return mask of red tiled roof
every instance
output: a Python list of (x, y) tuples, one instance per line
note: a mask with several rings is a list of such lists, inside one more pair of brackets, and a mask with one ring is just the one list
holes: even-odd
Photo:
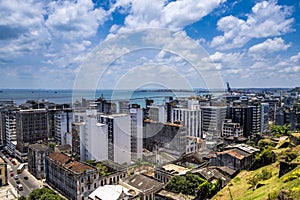
[(77, 161), (73, 161), (73, 162), (67, 164), (65, 167), (66, 168), (74, 172), (78, 173), (82, 173), (88, 170), (94, 170), (96, 169), (88, 165)]
[(242, 160), (242, 159), (246, 157), (233, 150), (227, 150), (225, 151), (216, 153), (219, 154), (228, 154), (232, 156), (237, 158), (238, 159)]
[(64, 164), (71, 160), (72, 159), (68, 156), (59, 152), (55, 152), (51, 154), (50, 153), (49, 158), (55, 161), (61, 163), (59, 164)]
[(75, 173), (82, 173), (88, 170), (95, 170), (97, 169), (93, 167), (81, 162), (75, 161), (74, 161), (68, 156), (62, 153), (58, 152), (55, 152), (51, 154), (50, 153), (49, 158), (57, 162), (65, 168)]

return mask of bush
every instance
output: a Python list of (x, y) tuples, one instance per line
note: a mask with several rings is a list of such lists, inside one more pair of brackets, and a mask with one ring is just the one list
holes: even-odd
[(264, 168), (260, 174), (258, 174), (258, 179), (261, 180), (267, 180), (271, 178), (272, 176), (272, 172), (265, 169)]

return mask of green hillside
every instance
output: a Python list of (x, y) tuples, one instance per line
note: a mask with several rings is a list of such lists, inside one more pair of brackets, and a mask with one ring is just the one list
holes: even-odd
[[(220, 199), (224, 200), (228, 199), (229, 200), (233, 199), (236, 200), (273, 199), (277, 199), (278, 194), (281, 190), (285, 190), (289, 197), (293, 199), (300, 199), (300, 166), (291, 171), (280, 178), (278, 178), (279, 170), (279, 163), (278, 161), (272, 164), (253, 171), (243, 171), (238, 174), (229, 184), (218, 193), (212, 199), (218, 200)], [(268, 180), (263, 180), (262, 176), (263, 177)], [(257, 179), (261, 179), (258, 182)], [(271, 177), (267, 175), (271, 175)]]

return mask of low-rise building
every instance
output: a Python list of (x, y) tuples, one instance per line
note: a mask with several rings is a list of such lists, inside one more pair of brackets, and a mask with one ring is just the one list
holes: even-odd
[(38, 179), (44, 179), (45, 177), (45, 160), (46, 156), (50, 154), (52, 152), (51, 148), (43, 144), (33, 144), (28, 146), (28, 171), (34, 176)]
[(7, 168), (7, 165), (4, 160), (0, 157), (0, 187), (8, 184)]
[(155, 168), (154, 174), (154, 178), (163, 183), (168, 183), (171, 178), (176, 175), (182, 175), (187, 174), (185, 173), (191, 170), (189, 169), (178, 165), (172, 164), (166, 164), (168, 165), (163, 165), (165, 166)]
[(133, 190), (140, 200), (154, 200), (155, 198), (155, 193), (160, 190), (163, 186), (164, 184), (160, 182), (159, 182), (153, 178), (148, 177), (144, 175), (139, 174), (135, 174), (120, 181), (120, 185), (130, 190)]
[(94, 191), (99, 185), (98, 178), (99, 180), (99, 174), (96, 167), (86, 164), (81, 162), (75, 161), (70, 157), (62, 153), (55, 152), (46, 157), (46, 181), (50, 186), (54, 188), (69, 199), (74, 200), (87, 200), (92, 191)]
[(216, 160), (212, 162), (218, 166), (227, 166), (235, 170), (240, 170), (249, 169), (253, 163), (254, 161), (254, 156), (251, 154), (243, 151), (237, 148), (233, 148), (235, 149), (231, 149), (216, 153)]

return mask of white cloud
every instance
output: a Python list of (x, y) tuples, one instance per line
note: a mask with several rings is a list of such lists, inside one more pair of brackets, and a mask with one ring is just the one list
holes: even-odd
[(116, 9), (125, 8), (129, 14), (125, 19), (125, 26), (127, 29), (146, 28), (169, 28), (175, 30), (181, 30), (186, 26), (200, 20), (211, 12), (222, 3), (227, 0), (194, 1), (196, 0), (175, 1), (168, 3), (163, 0), (146, 0), (142, 1), (138, 0), (118, 0), (114, 5), (111, 10), (111, 12)]
[(291, 26), (294, 21), (294, 19), (290, 17), (292, 13), (291, 7), (281, 5), (277, 5), (277, 1), (273, 0), (268, 1), (263, 1), (258, 3), (252, 8), (252, 12), (247, 15), (247, 19), (245, 20), (232, 16), (227, 16), (222, 18), (218, 21), (217, 26), (218, 30), (224, 32), (223, 35), (214, 37), (211, 42), (211, 46), (220, 49), (229, 49), (243, 47), (247, 42), (253, 38), (263, 38), (273, 36), (279, 36), (286, 33), (293, 31)]
[(42, 23), (44, 19), (43, 14), (46, 13), (42, 10), (43, 6), (39, 1), (26, 1), (8, 0), (0, 1), (0, 58), (5, 60), (10, 61), (20, 55), (30, 52), (35, 51), (42, 48), (49, 43), (49, 35)]
[(298, 54), (294, 56), (290, 57), (290, 59), (293, 63), (294, 62), (300, 61), (300, 52), (298, 52)]
[(94, 3), (90, 0), (80, 0), (76, 1), (57, 1), (51, 2), (48, 6), (49, 17), (45, 23), (47, 27), (55, 37), (62, 38), (65, 40), (76, 40), (84, 38), (88, 38), (96, 35), (98, 26), (106, 20), (108, 13), (101, 8), (94, 8)]
[(285, 41), (281, 38), (280, 37), (278, 38), (270, 39), (270, 38), (261, 43), (254, 45), (251, 47), (249, 49), (248, 53), (256, 59), (264, 59), (267, 57), (272, 56), (272, 53), (276, 52), (283, 51), (287, 50), (291, 45), (292, 44), (285, 44)]

